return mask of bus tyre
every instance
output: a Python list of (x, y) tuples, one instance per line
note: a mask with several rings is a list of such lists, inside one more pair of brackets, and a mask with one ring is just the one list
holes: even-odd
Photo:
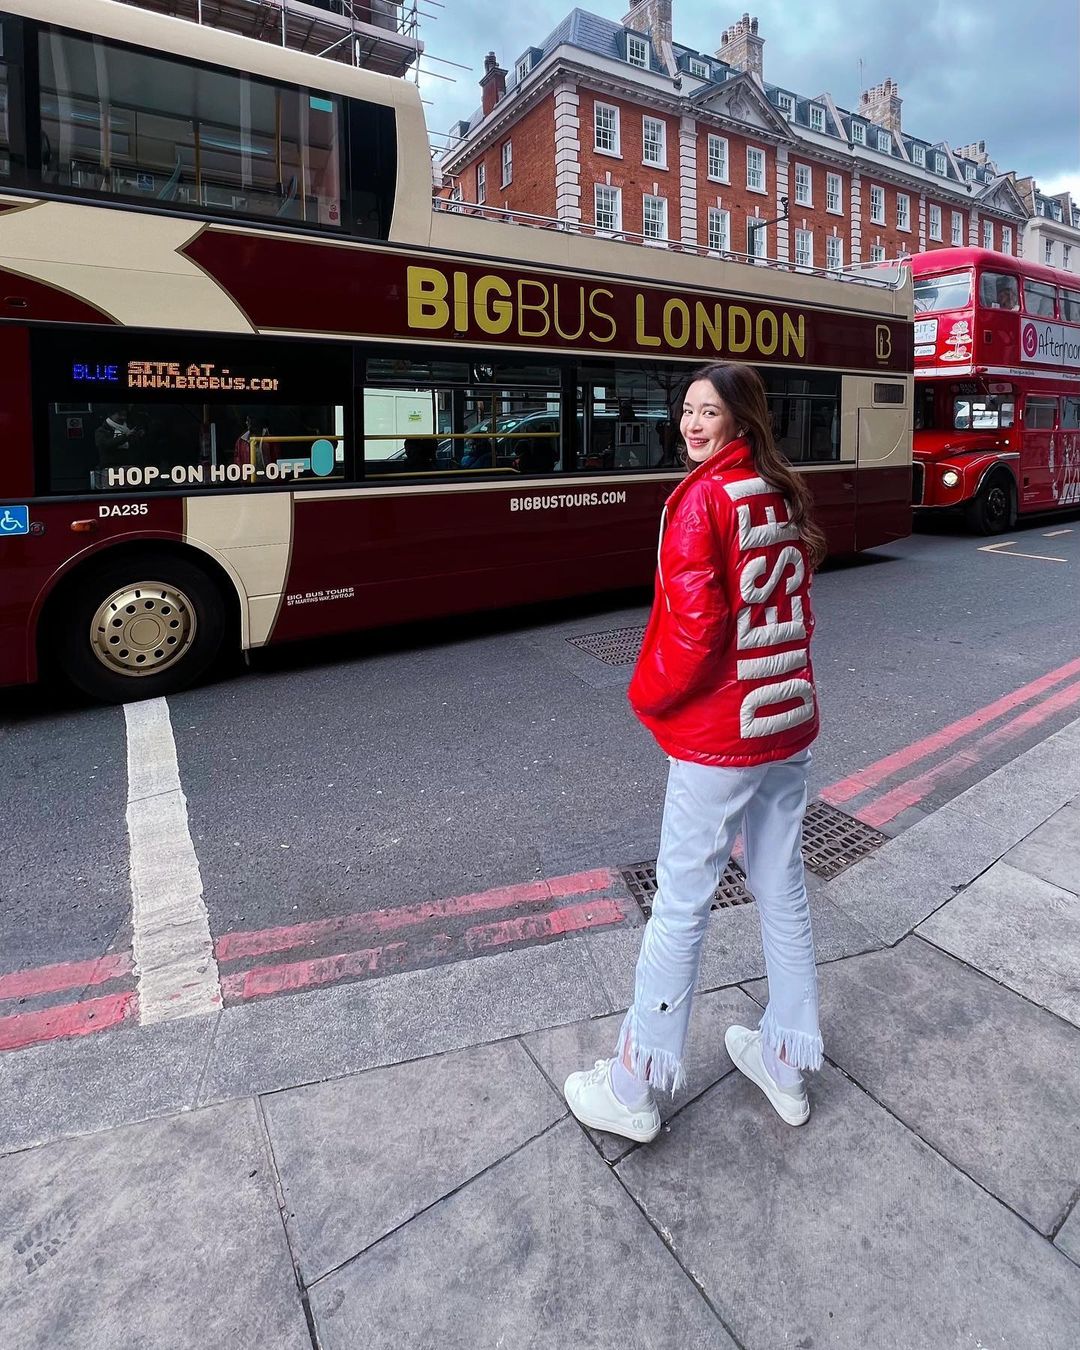
[(105, 702), (126, 702), (170, 694), (191, 685), (206, 671), (220, 650), (227, 626), (223, 596), (212, 579), (199, 567), (179, 557), (148, 552), (107, 563), (80, 577), (57, 600), (51, 616), (54, 654), (61, 671), (74, 685), (93, 698)]
[(998, 534), (1012, 528), (1016, 521), (1016, 489), (1010, 474), (998, 472), (991, 475), (984, 481), (977, 494), (967, 506), (968, 523), (974, 532), (984, 535)]

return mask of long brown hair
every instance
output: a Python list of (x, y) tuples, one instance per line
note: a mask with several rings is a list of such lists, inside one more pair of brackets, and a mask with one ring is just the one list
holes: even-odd
[(792, 520), (807, 551), (812, 569), (817, 569), (827, 552), (825, 536), (815, 521), (812, 496), (803, 478), (795, 472), (776, 447), (772, 432), (765, 385), (754, 367), (732, 363), (717, 363), (699, 368), (689, 377), (684, 394), (694, 382), (705, 380), (711, 384), (730, 411), (742, 436), (751, 448), (755, 467), (759, 475), (787, 499)]

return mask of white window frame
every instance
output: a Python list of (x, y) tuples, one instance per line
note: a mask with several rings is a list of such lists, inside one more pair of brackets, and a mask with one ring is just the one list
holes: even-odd
[(708, 207), (707, 230), (708, 247), (711, 252), (729, 252), (731, 248), (730, 223), (730, 211), (719, 207)]
[(829, 172), (826, 175), (826, 211), (833, 214), (843, 214), (843, 180), (840, 174)]
[[(594, 106), (594, 152), (621, 158), (620, 110), (617, 106), (595, 101)], [(606, 140), (609, 135), (611, 140), (610, 147), (600, 143), (602, 138)], [(610, 125), (606, 114), (611, 114)]]
[(516, 68), (517, 81), (519, 84), (525, 80), (530, 72), (531, 68), (531, 58), (528, 56), (521, 58)]
[(852, 120), (851, 125), (851, 139), (854, 144), (866, 145), (866, 126), (861, 122)]
[(476, 189), (476, 204), (481, 205), (486, 204), (486, 162), (482, 159), (477, 162), (476, 167), (475, 183)]
[(877, 132), (877, 148), (879, 152), (887, 154), (892, 154), (893, 146), (893, 139), (890, 132), (879, 129)]
[(1053, 240), (1048, 238), (1044, 240), (1044, 263), (1048, 266), (1053, 266)]
[(1013, 236), (1012, 227), (1003, 224), (1001, 239), (1001, 252), (1011, 255), (1013, 250)]
[[(767, 183), (767, 166), (765, 150), (759, 147), (747, 145), (746, 150), (746, 186), (748, 191), (766, 195), (768, 190)], [(752, 181), (751, 156), (760, 157), (760, 185), (754, 185)]]
[[(642, 164), (667, 169), (666, 123), (663, 119), (643, 114), (642, 123)], [(655, 139), (657, 150), (657, 158), (649, 158), (646, 152), (649, 142), (648, 130), (650, 125), (658, 130), (658, 135)]]
[(819, 105), (809, 104), (808, 116), (809, 126), (812, 131), (824, 133), (825, 127), (825, 109)]
[(915, 143), (912, 147), (912, 159), (914, 164), (920, 167), (925, 167), (926, 163), (926, 151), (924, 146)]
[(897, 193), (896, 200), (896, 226), (898, 230), (910, 232), (911, 226), (910, 195), (902, 193)]
[[(643, 197), (642, 226), (642, 234), (646, 240), (658, 242), (667, 241), (669, 237), (668, 230), (668, 202), (666, 197), (645, 193)], [(649, 226), (649, 210), (650, 204), (659, 204), (660, 212), (659, 229), (661, 233), (650, 233)]]
[(994, 247), (993, 240), (994, 231), (992, 219), (984, 219), (982, 223), (983, 225), (983, 247), (991, 251)]
[(885, 189), (882, 185), (870, 184), (870, 192), (869, 219), (871, 223), (884, 225), (886, 221), (885, 215), (886, 207)]
[(754, 253), (750, 255), (749, 244), (749, 230), (751, 225), (764, 225), (764, 219), (750, 214), (747, 218), (747, 229), (748, 233), (747, 244), (747, 254), (754, 257), (768, 257), (768, 230), (767, 226), (758, 230), (755, 235), (754, 246)]
[(928, 236), (929, 240), (943, 242), (943, 210), (940, 205), (931, 203), (928, 207)]
[[(1062, 246), (1062, 256), (1063, 254), (1062, 266), (1064, 270), (1069, 270), (1071, 262), (1071, 245), (1063, 241)], [(1003, 226), (1003, 229), (1008, 228)]]
[(976, 178), (976, 166), (970, 163), (965, 163), (964, 170), (966, 181), (973, 182)]
[(948, 166), (946, 156), (941, 152), (935, 152), (934, 167), (935, 173), (941, 176), (947, 176)]
[(626, 59), (628, 64), (645, 70), (649, 70), (649, 56), (648, 41), (636, 34), (628, 33), (626, 39)]
[(796, 229), (794, 233), (794, 259), (796, 267), (813, 267), (813, 234), (812, 230)]
[(506, 188), (513, 180), (513, 158), (512, 139), (508, 138), (502, 145), (500, 151), (501, 181), (501, 186)]
[(778, 93), (778, 108), (782, 115), (789, 120), (794, 118), (796, 105), (794, 96), (786, 93)]
[(964, 224), (962, 212), (953, 211), (951, 214), (951, 245), (955, 247), (963, 246), (963, 234)]
[(709, 67), (707, 62), (698, 58), (691, 57), (688, 62), (689, 72), (692, 76), (705, 79), (709, 79)]
[[(594, 227), (599, 234), (616, 234), (622, 232), (622, 192), (620, 188), (605, 184), (596, 183), (594, 187)], [(611, 224), (600, 224), (600, 218), (601, 213), (600, 200), (602, 196), (606, 197), (610, 194), (609, 200), (613, 207)]]
[(886, 259), (886, 251), (884, 246), (879, 244), (875, 244), (870, 246), (870, 262), (884, 262)]
[[(798, 205), (813, 206), (812, 165), (796, 162), (794, 166), (794, 202)], [(804, 176), (800, 182), (800, 175)]]
[(843, 270), (843, 238), (838, 235), (828, 235), (826, 239), (826, 270), (834, 271)]
[[(707, 176), (709, 180), (729, 184), (730, 178), (729, 144), (727, 138), (709, 132), (707, 144)], [(721, 165), (722, 172), (717, 173), (713, 171), (714, 162)]]

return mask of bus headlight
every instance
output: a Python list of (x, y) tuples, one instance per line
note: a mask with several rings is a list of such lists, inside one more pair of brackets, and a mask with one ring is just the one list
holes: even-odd
[(949, 488), (955, 487), (960, 481), (960, 475), (955, 469), (945, 469), (942, 474), (942, 481), (943, 485)]

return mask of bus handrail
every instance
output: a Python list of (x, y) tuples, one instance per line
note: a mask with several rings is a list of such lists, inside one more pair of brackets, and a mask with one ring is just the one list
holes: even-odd
[[(837, 269), (824, 268), (730, 250), (714, 250), (706, 246), (667, 239), (662, 240), (626, 229), (606, 230), (584, 222), (572, 221), (516, 210), (476, 204), (434, 195), (432, 208), (438, 212), (466, 215), (494, 221), (597, 238), (607, 241), (649, 247), (784, 271), (894, 290), (899, 289), (905, 282), (904, 258), (851, 264)], [(871, 268), (880, 275), (870, 275)]]

